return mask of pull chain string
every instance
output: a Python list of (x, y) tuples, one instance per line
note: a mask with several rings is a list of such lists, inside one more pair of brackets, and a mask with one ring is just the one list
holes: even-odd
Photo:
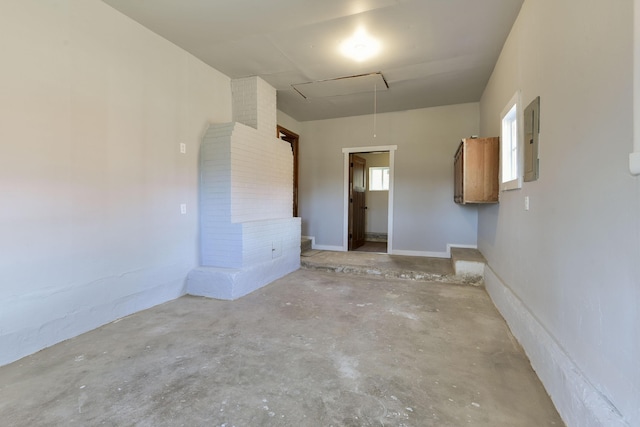
[(377, 84), (374, 84), (374, 128), (373, 137), (376, 138), (376, 127), (377, 103)]

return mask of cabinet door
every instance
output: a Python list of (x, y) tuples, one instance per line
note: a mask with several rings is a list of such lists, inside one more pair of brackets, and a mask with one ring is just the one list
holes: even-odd
[(483, 201), (484, 195), (484, 140), (480, 139), (465, 140), (464, 151), (464, 188), (463, 192), (465, 202), (476, 202)]
[(498, 178), (499, 162), (499, 137), (464, 139), (456, 152), (454, 164), (455, 175), (454, 184), (454, 202), (459, 203), (493, 203), (498, 202), (499, 192)]
[(486, 141), (484, 145), (484, 175), (483, 179), (484, 183), (483, 197), (483, 201), (489, 203), (494, 202), (498, 202), (499, 198), (499, 137), (494, 137), (492, 138), (486, 138)]
[(464, 153), (463, 147), (463, 143), (461, 143), (456, 153), (454, 160), (454, 203), (464, 203), (463, 171)]

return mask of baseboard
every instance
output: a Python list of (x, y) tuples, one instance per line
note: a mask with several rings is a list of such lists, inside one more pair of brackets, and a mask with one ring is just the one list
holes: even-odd
[(520, 342), (530, 360), (531, 364), (550, 396), (562, 418), (568, 426), (585, 427), (629, 427), (622, 416), (606, 397), (591, 384), (570, 357), (524, 304), (487, 264), (485, 271), (485, 287), (494, 303), (506, 321), (516, 339)]
[[(392, 249), (389, 254), (395, 255), (440, 258), (451, 258), (451, 247), (455, 247), (477, 249), (477, 245), (459, 244), (447, 244), (447, 252), (418, 251), (408, 250), (400, 250)], [(317, 245), (315, 242), (315, 236), (303, 236), (301, 237), (311, 239), (312, 243), (312, 249), (319, 250), (334, 251), (343, 252), (347, 250), (342, 246), (322, 245)]]
[(312, 245), (312, 249), (330, 251), (334, 251), (343, 252), (346, 250), (341, 246), (321, 245)]
[(315, 238), (315, 236), (301, 236), (305, 238), (311, 239), (312, 243), (312, 249), (316, 250), (335, 251), (344, 252), (345, 248), (343, 246), (321, 245), (316, 245)]
[(399, 250), (393, 249), (391, 255), (414, 256), (422, 257), (443, 258), (450, 258), (450, 253), (444, 252), (437, 252), (419, 251), (403, 250)]
[(447, 244), (447, 248), (446, 252), (419, 251), (405, 250), (399, 250), (393, 249), (391, 254), (395, 255), (412, 256), (428, 257), (437, 258), (451, 258), (451, 247), (466, 248), (477, 249), (477, 245), (459, 244)]

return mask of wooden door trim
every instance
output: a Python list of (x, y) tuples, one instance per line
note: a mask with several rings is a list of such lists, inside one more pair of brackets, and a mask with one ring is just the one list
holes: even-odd
[(298, 217), (298, 184), (299, 168), (298, 164), (299, 150), (299, 135), (277, 124), (277, 138), (281, 140), (281, 133), (285, 135), (286, 139), (282, 138), (284, 140), (290, 143), (292, 147), (293, 155), (293, 217)]
[(388, 234), (387, 253), (393, 254), (393, 213), (395, 153), (397, 149), (397, 145), (387, 145), (385, 146), (372, 146), (345, 148), (342, 149), (343, 155), (343, 231), (343, 238), (342, 251), (348, 251), (348, 230), (349, 200), (349, 154), (365, 153), (370, 152), (389, 152), (389, 172), (390, 176), (388, 202)]

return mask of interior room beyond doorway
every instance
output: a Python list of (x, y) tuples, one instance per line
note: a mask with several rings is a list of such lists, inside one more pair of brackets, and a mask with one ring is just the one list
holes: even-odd
[[(348, 228), (348, 250), (352, 251), (389, 253), (389, 223), (391, 177), (391, 155), (389, 150), (373, 150), (354, 153), (349, 153), (348, 193), (346, 203), (349, 207), (347, 220)], [(362, 230), (356, 230), (359, 226)]]

